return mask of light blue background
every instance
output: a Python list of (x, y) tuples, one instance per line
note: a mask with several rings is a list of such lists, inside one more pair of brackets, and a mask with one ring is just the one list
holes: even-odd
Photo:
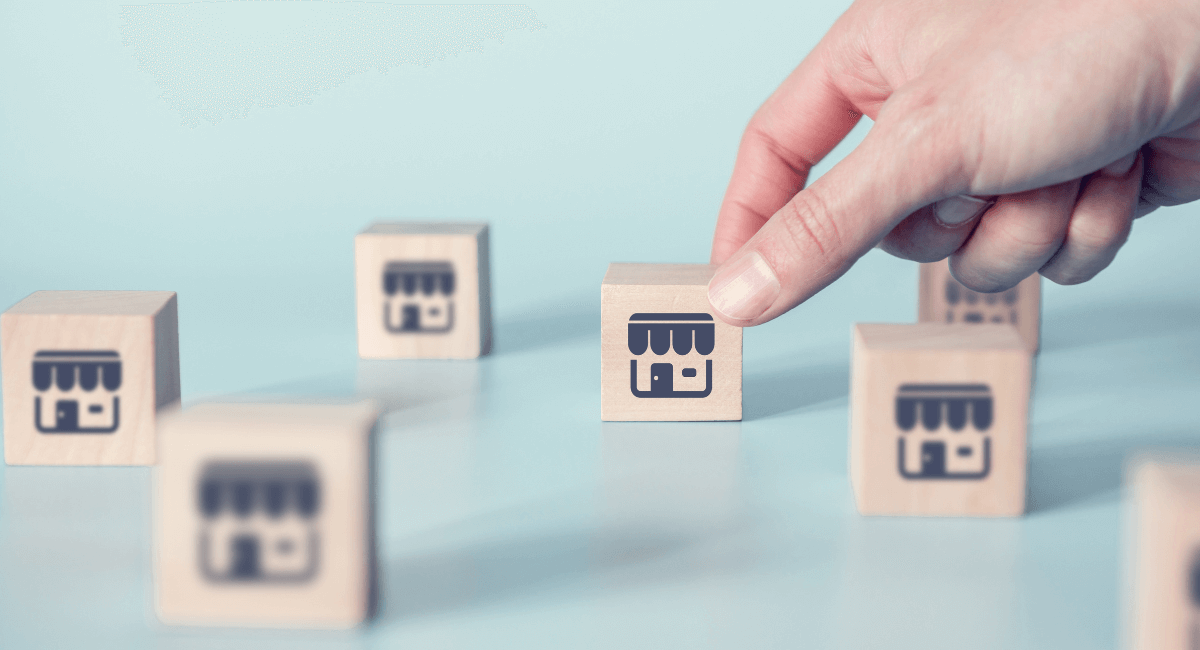
[[(785, 317), (745, 332), (745, 420), (740, 423), (602, 424), (599, 420), (599, 283), (610, 261), (703, 262), (742, 126), (756, 107), (823, 34), (842, 8), (825, 3), (532, 5), (544, 29), (517, 31), (442, 60), (356, 74), (301, 105), (251, 109), (246, 117), (187, 127), (122, 41), (120, 5), (4, 0), (0, 4), (0, 308), (38, 289), (165, 289), (179, 292), (184, 403), (234, 393), (301, 395), (370, 393), (394, 406), (380, 437), (379, 534), (383, 598), (378, 620), (352, 633), (316, 633), (175, 629), (157, 624), (152, 608), (149, 469), (0, 467), (0, 646), (192, 648), (217, 638), (230, 647), (957, 648), (1101, 648), (1117, 646), (1120, 614), (1120, 484), (1124, 458), (1139, 448), (1200, 444), (1200, 316), (1197, 206), (1162, 210), (1141, 221), (1114, 266), (1086, 286), (1045, 286), (1043, 338), (1032, 408), (1029, 515), (1016, 521), (865, 519), (855, 513), (846, 473), (849, 328), (856, 321), (905, 322), (915, 318), (916, 266), (874, 251), (834, 286)], [(372, 220), (396, 218), (489, 220), (492, 227), (496, 351), (477, 363), (359, 363), (355, 355), (352, 236)], [(816, 172), (826, 169), (870, 128), (865, 122)], [(266, 5), (245, 30), (270, 29)]]

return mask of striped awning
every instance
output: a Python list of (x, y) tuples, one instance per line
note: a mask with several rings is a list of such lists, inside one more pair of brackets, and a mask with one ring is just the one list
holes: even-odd
[(225, 461), (215, 461), (206, 465), (201, 475), (199, 489), (199, 509), (206, 518), (214, 518), (226, 511), (240, 517), (247, 517), (256, 512), (261, 512), (270, 517), (279, 517), (290, 510), (305, 518), (312, 518), (319, 509), (319, 486), (315, 471), (310, 463), (302, 462)]
[(384, 291), (386, 295), (393, 296), (400, 292), (410, 297), (419, 292), (427, 296), (432, 296), (436, 291), (448, 296), (453, 294), (455, 287), (455, 278), (452, 265), (448, 262), (391, 262), (384, 269)]
[(122, 372), (121, 363), (118, 353), (114, 351), (40, 351), (35, 354), (32, 369), (34, 387), (39, 391), (45, 391), (56, 385), (60, 391), (71, 391), (77, 383), (85, 391), (93, 391), (99, 384), (109, 391), (118, 391), (122, 381)]
[(701, 355), (711, 354), (715, 345), (715, 327), (711, 315), (703, 313), (636, 313), (631, 316), (628, 326), (628, 350), (635, 355), (644, 354), (648, 348), (658, 355), (663, 355), (673, 348), (676, 354), (683, 355), (688, 354), (693, 348)]
[(919, 421), (926, 430), (933, 431), (942, 427), (944, 421), (953, 431), (960, 431), (970, 422), (975, 430), (986, 431), (993, 422), (993, 400), (988, 386), (984, 384), (907, 384), (900, 387), (895, 402), (895, 422), (902, 431), (912, 430)]

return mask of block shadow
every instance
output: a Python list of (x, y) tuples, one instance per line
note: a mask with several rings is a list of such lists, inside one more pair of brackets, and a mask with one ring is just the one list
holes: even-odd
[(541, 597), (583, 595), (604, 588), (617, 588), (691, 580), (701, 575), (741, 570), (750, 560), (728, 552), (715, 560), (671, 562), (669, 558), (683, 552), (706, 535), (685, 532), (627, 528), (616, 530), (575, 530), (552, 534), (521, 536), (417, 554), (393, 556), (384, 568), (379, 621), (407, 620)]
[(762, 373), (747, 374), (743, 381), (743, 419), (747, 421), (767, 418), (823, 403), (848, 398), (850, 377), (848, 363), (799, 367)]
[(1200, 447), (1200, 431), (1180, 431), (1146, 436), (1128, 436), (1115, 439), (1085, 441), (1030, 450), (1027, 511), (1032, 514), (1066, 508), (1111, 494), (1116, 494), (1122, 486), (1127, 463), (1140, 453), (1158, 450), (1195, 450)]
[(548, 303), (515, 315), (499, 320), (496, 325), (492, 355), (510, 354), (551, 347), (570, 341), (591, 337), (599, 341), (600, 325), (599, 295), (573, 296)]

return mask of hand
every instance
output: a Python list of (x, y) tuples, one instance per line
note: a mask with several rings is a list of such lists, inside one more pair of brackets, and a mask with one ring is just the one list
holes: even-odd
[[(843, 14), (817, 46), (753, 116), (743, 137), (714, 235), (712, 262), (722, 265), (709, 285), (710, 302), (724, 321), (743, 326), (769, 321), (804, 301), (842, 275), (860, 257), (876, 245), (899, 257), (920, 261), (951, 259), (952, 272), (966, 287), (985, 292), (1005, 291), (1035, 271), (1062, 285), (1087, 281), (1108, 265), (1129, 234), (1133, 219), (1157, 208), (1200, 199), (1200, 3), (1190, 0), (976, 0), (860, 0)], [(807, 172), (853, 128), (863, 114), (876, 121), (861, 145), (805, 190)]]

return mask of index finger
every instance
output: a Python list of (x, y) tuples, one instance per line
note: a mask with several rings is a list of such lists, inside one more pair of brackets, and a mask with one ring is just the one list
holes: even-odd
[(712, 263), (721, 264), (742, 247), (775, 213), (804, 188), (810, 170), (850, 132), (862, 116), (851, 102), (834, 84), (825, 57), (826, 47), (823, 40), (788, 77), (757, 111), (746, 128), (738, 152), (732, 176), (719, 212), (711, 256)]

